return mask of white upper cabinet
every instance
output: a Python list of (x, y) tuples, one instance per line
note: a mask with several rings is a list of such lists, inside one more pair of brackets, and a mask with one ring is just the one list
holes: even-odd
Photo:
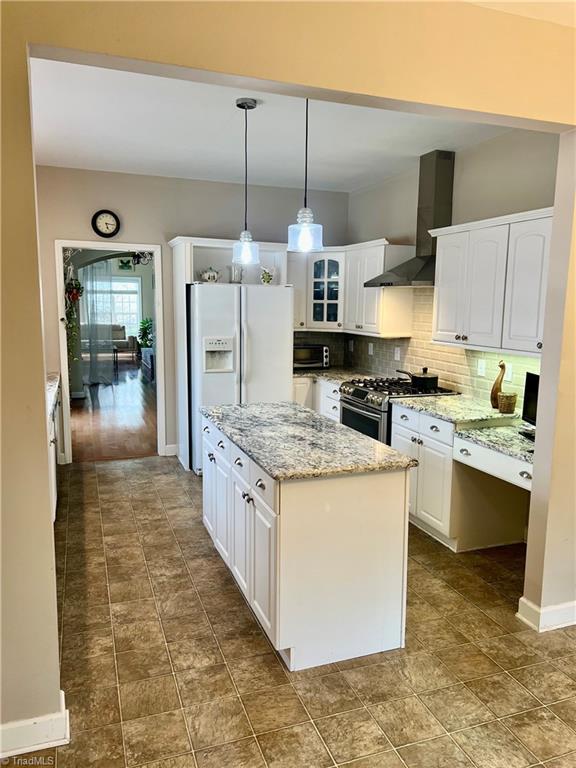
[(552, 209), (544, 209), (432, 231), (438, 237), (437, 252), (433, 330), (433, 340), (463, 346), (532, 352), (536, 353), (541, 350), (552, 217)]
[(471, 345), (500, 348), (501, 344), (508, 237), (508, 225), (470, 231), (467, 256), (465, 302), (463, 309), (464, 316), (462, 330), (463, 340)]
[(306, 328), (307, 286), (308, 259), (306, 254), (289, 252), (287, 256), (287, 276), (288, 284), (293, 284), (294, 308), (294, 330), (301, 330)]
[(509, 246), (506, 285), (506, 294), (502, 346), (507, 349), (522, 351), (536, 352), (542, 349), (544, 313), (552, 222), (551, 218), (532, 220), (510, 225)]
[(464, 297), (466, 290), (466, 273), (469, 236), (469, 232), (462, 232), (438, 237), (436, 261), (433, 336), (434, 341), (454, 343), (461, 341), (464, 318)]
[(413, 255), (414, 247), (404, 246), (392, 246), (381, 244), (352, 248), (346, 251), (346, 271), (344, 329), (358, 334), (392, 338), (409, 337), (412, 331), (413, 294), (411, 288), (365, 288), (364, 283), (386, 271), (386, 256), (388, 249), (401, 253), (400, 261)]
[(322, 253), (312, 254), (309, 258), (308, 271), (308, 310), (307, 325), (308, 329), (333, 330), (343, 329), (345, 269), (344, 264), (344, 252), (326, 251)]

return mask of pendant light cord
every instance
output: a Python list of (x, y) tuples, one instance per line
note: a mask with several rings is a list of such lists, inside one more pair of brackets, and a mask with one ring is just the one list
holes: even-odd
[(308, 122), (309, 100), (310, 99), (306, 98), (306, 108), (305, 131), (305, 157), (304, 190), (304, 208), (307, 208), (307, 198), (308, 176)]
[(247, 200), (248, 190), (248, 110), (244, 109), (245, 119), (244, 146), (245, 173), (244, 182), (245, 191), (244, 208), (244, 230), (248, 230), (247, 220), (248, 204)]

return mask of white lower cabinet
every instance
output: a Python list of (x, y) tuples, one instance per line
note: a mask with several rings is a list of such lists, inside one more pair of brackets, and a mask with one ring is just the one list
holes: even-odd
[(452, 465), (452, 447), (441, 443), (426, 436), (421, 436), (419, 447), (419, 469), (418, 473), (416, 517), (446, 536), (450, 536), (450, 517), (451, 495)]
[[(419, 458), (419, 447), (417, 443), (418, 436), (415, 432), (400, 425), (394, 424), (392, 428), (391, 436), (392, 440), (392, 447), (402, 453), (418, 460)], [(410, 482), (408, 506), (410, 515), (415, 515), (417, 507), (418, 483), (419, 466), (410, 470)]]
[(227, 564), (239, 587), (272, 642), (276, 641), (277, 624), (276, 620), (277, 586), (276, 568), (277, 560), (277, 528), (276, 523), (277, 483), (243, 453), (231, 448), (230, 461), (218, 452), (218, 445), (221, 440), (226, 447), (230, 442), (211, 424), (210, 432), (205, 434), (203, 444), (203, 522), (223, 560)]
[(427, 436), (394, 423), (392, 429), (392, 447), (404, 454), (417, 459), (419, 463), (418, 467), (411, 470), (410, 479), (409, 512), (412, 517), (423, 522), (445, 536), (450, 536), (450, 520), (452, 461), (452, 446), (440, 442)]
[(52, 522), (56, 520), (57, 498), (57, 443), (55, 418), (53, 416), (49, 422), (49, 442), (48, 446), (49, 466), (49, 473), (50, 495)]
[(314, 407), (314, 389), (315, 383), (313, 378), (302, 376), (293, 376), (293, 401), (298, 404), (313, 409)]
[(205, 438), (203, 444), (203, 459), (202, 463), (203, 469), (203, 521), (206, 528), (212, 538), (214, 539), (215, 531), (215, 520), (216, 494), (215, 486), (216, 474), (214, 446)]
[(215, 506), (213, 514), (214, 526), (214, 533), (213, 537), (215, 545), (225, 562), (229, 564), (230, 560), (231, 542), (231, 527), (230, 522), (231, 512), (230, 463), (221, 456), (216, 454), (214, 463), (215, 469), (214, 491), (215, 493)]
[(251, 566), (252, 560), (252, 508), (249, 500), (250, 494), (250, 486), (246, 480), (233, 470), (231, 474), (231, 538), (232, 544), (231, 549), (230, 568), (237, 583), (246, 598), (250, 601), (252, 588)]
[(253, 515), (253, 553), (252, 557), (253, 565), (253, 591), (251, 604), (263, 627), (271, 638), (275, 636), (276, 622), (275, 618), (276, 600), (276, 543), (277, 539), (276, 524), (276, 516), (266, 503), (255, 494), (252, 499)]

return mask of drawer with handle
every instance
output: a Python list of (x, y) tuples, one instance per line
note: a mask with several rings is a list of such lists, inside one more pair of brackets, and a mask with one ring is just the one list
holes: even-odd
[(273, 511), (276, 511), (276, 496), (277, 484), (275, 480), (271, 477), (258, 465), (254, 462), (250, 460), (250, 479), (251, 493), (259, 495)]
[(338, 402), (331, 400), (325, 399), (321, 405), (321, 415), (325, 417), (333, 420), (339, 422), (340, 420), (340, 406)]
[(250, 460), (248, 456), (234, 444), (231, 444), (230, 458), (232, 469), (248, 482), (250, 481)]
[(230, 457), (231, 443), (213, 423), (207, 419), (203, 418), (202, 425), (202, 437), (210, 441), (215, 453), (221, 455), (228, 460)]
[(420, 430), (420, 420), (421, 416), (419, 412), (400, 406), (395, 405), (393, 400), (391, 401), (392, 409), (392, 422), (413, 430), (418, 431)]
[(454, 425), (453, 423), (429, 416), (425, 414), (420, 414), (419, 429), (421, 436), (426, 436), (434, 439), (447, 445), (452, 445), (454, 438)]
[(453, 459), (462, 463), (530, 491), (531, 485), (533, 468), (531, 464), (462, 438), (454, 437)]
[(319, 379), (317, 383), (320, 389), (320, 396), (322, 400), (334, 400), (338, 402), (340, 398), (339, 383), (335, 381)]

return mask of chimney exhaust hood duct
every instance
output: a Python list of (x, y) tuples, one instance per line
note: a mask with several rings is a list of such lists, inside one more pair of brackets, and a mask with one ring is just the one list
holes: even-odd
[(364, 283), (364, 287), (413, 286), (434, 286), (436, 246), (436, 239), (429, 234), (429, 230), (451, 225), (452, 216), (452, 200), (455, 152), (442, 150), (435, 150), (420, 157), (417, 217), (416, 256), (386, 272)]

